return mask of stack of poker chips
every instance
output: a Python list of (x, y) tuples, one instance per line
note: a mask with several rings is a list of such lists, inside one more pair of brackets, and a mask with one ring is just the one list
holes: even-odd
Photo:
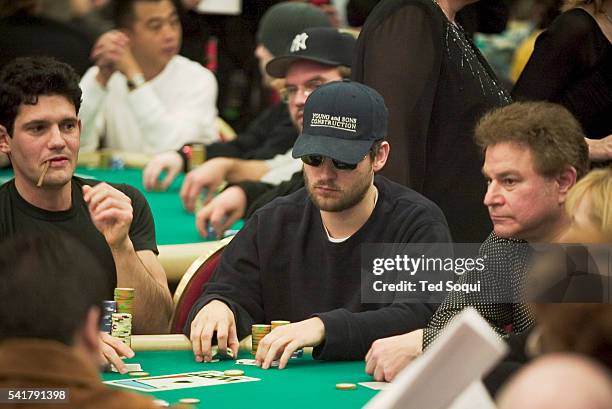
[[(290, 321), (276, 320), (275, 321), (271, 321), (271, 331), (272, 331), (277, 327), (284, 325), (290, 324)], [(303, 355), (303, 349), (299, 349), (293, 353), (291, 358), (301, 358)]]
[(109, 149), (104, 149), (99, 152), (99, 167), (106, 169), (110, 168), (112, 157), (112, 153)]
[(115, 288), (114, 293), (114, 299), (116, 302), (117, 313), (125, 313), (133, 315), (134, 295), (134, 288)]
[(102, 321), (101, 319), (100, 331), (102, 331), (110, 334), (112, 325), (112, 314), (117, 313), (117, 303), (114, 301), (105, 300), (103, 302)]
[(131, 346), (131, 338), (132, 322), (132, 315), (128, 313), (112, 313), (111, 336), (118, 338), (128, 346)]
[(271, 321), (271, 331), (273, 331), (276, 327), (284, 325), (290, 324), (290, 321), (274, 320), (276, 321)]
[(190, 154), (188, 157), (188, 166), (189, 170), (193, 170), (204, 162), (206, 158), (206, 152), (204, 144), (195, 143), (191, 145), (191, 149)]
[(252, 324), (252, 354), (254, 355), (256, 354), (259, 343), (265, 336), (271, 332), (271, 325), (263, 324)]

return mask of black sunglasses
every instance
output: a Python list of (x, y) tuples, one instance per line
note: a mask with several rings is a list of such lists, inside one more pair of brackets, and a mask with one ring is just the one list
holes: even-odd
[[(325, 157), (321, 155), (306, 155), (301, 157), (301, 160), (306, 164), (310, 166), (317, 167), (321, 165)], [(355, 170), (358, 164), (350, 164), (336, 160), (337, 159), (331, 159), (334, 167), (339, 170)]]

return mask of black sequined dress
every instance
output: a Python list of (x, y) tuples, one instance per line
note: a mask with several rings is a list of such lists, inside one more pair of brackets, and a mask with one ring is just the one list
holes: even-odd
[(359, 37), (353, 68), (353, 78), (378, 90), (384, 98), (389, 109), (389, 126), (388, 139), (391, 145), (390, 158), (381, 174), (420, 192), (438, 204), (446, 215), (454, 240), (458, 242), (483, 242), (492, 229), (483, 201), (486, 185), (481, 170), (483, 160), (473, 140), (473, 132), (478, 119), (487, 111), (511, 102), (509, 95), (499, 84), (488, 64), (459, 26), (449, 21), (434, 0), (385, 0), (376, 7), (369, 17)]

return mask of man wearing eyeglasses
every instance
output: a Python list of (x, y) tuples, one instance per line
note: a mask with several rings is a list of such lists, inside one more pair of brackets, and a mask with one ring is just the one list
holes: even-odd
[[(248, 193), (243, 183), (259, 181), (277, 185), (301, 170), (301, 162), (292, 158), (290, 150), (269, 160), (245, 160), (234, 158), (213, 158), (186, 175), (180, 194), (185, 208), (190, 211), (194, 211), (197, 198), (202, 194), (207, 205), (197, 213), (196, 226), (202, 235), (206, 237), (210, 226), (218, 236), (245, 213)], [(334, 28), (319, 27), (307, 29), (295, 36), (291, 43), (287, 54), (272, 59), (266, 66), (267, 73), (274, 78), (283, 78), (286, 85), (280, 92), (287, 103), (291, 119), (296, 129), (301, 130), (304, 103), (312, 91), (322, 84), (349, 77), (355, 38)], [(213, 194), (224, 181), (240, 186), (232, 186), (213, 199)]]
[(335, 81), (319, 87), (310, 94), (303, 110), (304, 128), (293, 149), (293, 156), (302, 160), (306, 186), (292, 194), (275, 200), (256, 212), (225, 250), (215, 274), (192, 309), (185, 329), (191, 339), (196, 361), (211, 360), (211, 345), (216, 338), (220, 350), (231, 349), (236, 357), (239, 339), (249, 334), (252, 324), (287, 319), (294, 323), (276, 328), (259, 342), (255, 361), (265, 370), (276, 360), (283, 369), (293, 352), (304, 347), (315, 347), (313, 354), (316, 359), (339, 360), (363, 359), (373, 340), (427, 322), (432, 313), (431, 307), (424, 303), (361, 304), (361, 278), (360, 271), (361, 245), (365, 243), (450, 243), (450, 234), (443, 214), (435, 204), (412, 190), (375, 175), (386, 163), (391, 146), (384, 140), (387, 129), (387, 110), (380, 94), (365, 85), (348, 81)]

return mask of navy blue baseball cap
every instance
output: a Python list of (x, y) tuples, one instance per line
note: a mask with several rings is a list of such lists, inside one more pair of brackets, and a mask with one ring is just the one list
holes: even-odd
[(331, 27), (318, 27), (307, 29), (295, 36), (290, 44), (288, 44), (285, 54), (272, 59), (266, 66), (266, 72), (271, 76), (277, 78), (284, 78), (291, 64), (297, 60), (307, 60), (316, 62), (333, 67), (338, 66), (351, 67), (356, 40), (354, 36), (350, 34), (341, 32), (336, 29)]
[(377, 91), (361, 83), (345, 80), (325, 84), (316, 89), (307, 99), (304, 108), (303, 129), (294, 146), (292, 153), (293, 158), (299, 158), (306, 155), (321, 155), (350, 164), (356, 164), (363, 160), (375, 141), (385, 138), (387, 132), (388, 112), (382, 97)]

